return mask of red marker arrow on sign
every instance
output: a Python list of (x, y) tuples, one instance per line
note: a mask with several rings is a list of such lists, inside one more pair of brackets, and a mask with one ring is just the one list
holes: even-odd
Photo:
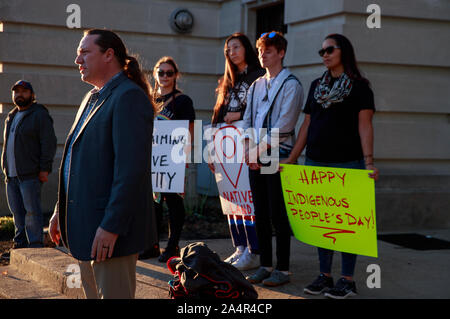
[(355, 233), (355, 231), (346, 230), (334, 228), (325, 227), (319, 226), (311, 225), (311, 227), (322, 228), (322, 229), (335, 230), (334, 232), (331, 232), (323, 234), (323, 237), (328, 238), (333, 240), (333, 244), (335, 244), (336, 240), (336, 238), (331, 236), (330, 235), (342, 233)]

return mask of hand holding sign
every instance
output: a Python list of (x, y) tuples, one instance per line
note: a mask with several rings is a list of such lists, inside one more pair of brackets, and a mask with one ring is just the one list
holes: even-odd
[(376, 182), (378, 180), (379, 172), (377, 168), (372, 164), (366, 164), (366, 169), (374, 171), (370, 173), (369, 172), (369, 177), (373, 178)]

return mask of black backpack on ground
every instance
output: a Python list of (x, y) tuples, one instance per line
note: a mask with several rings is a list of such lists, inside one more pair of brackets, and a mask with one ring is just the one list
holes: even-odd
[(167, 261), (168, 268), (174, 275), (174, 279), (169, 281), (169, 294), (172, 299), (185, 298), (206, 298), (210, 299), (223, 298), (257, 299), (258, 295), (253, 286), (247, 281), (239, 270), (233, 266), (222, 261), (217, 254), (209, 249), (205, 243), (201, 242), (197, 242), (188, 245), (180, 250), (180, 257), (173, 257)]

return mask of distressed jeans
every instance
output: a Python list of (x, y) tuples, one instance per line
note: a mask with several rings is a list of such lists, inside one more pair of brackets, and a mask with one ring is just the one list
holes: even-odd
[(17, 177), (10, 178), (6, 184), (6, 189), (8, 204), (14, 218), (15, 230), (14, 243), (19, 247), (43, 247), (43, 217), (41, 207), (41, 190), (42, 184), (37, 178), (29, 179), (20, 181)]

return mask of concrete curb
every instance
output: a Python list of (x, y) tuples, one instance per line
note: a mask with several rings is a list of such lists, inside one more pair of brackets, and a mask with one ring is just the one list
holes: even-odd
[(22, 274), (28, 279), (49, 287), (55, 291), (68, 297), (76, 299), (84, 298), (84, 294), (81, 288), (68, 288), (67, 283), (68, 278), (71, 274), (66, 271), (70, 264), (78, 264), (75, 259), (62, 252), (57, 249), (51, 248), (46, 248), (34, 249), (28, 248), (26, 249), (17, 249), (11, 251), (11, 256), (10, 265)]
[[(31, 283), (32, 282), (40, 286), (46, 287), (41, 294), (41, 298), (57, 298), (84, 299), (84, 294), (81, 287), (77, 289), (75, 284), (70, 284), (72, 272), (74, 267), (70, 265), (78, 265), (77, 260), (67, 254), (60, 248), (44, 248), (34, 249), (30, 248), (12, 250), (10, 264), (8, 268), (9, 273), (25, 282)], [(156, 258), (152, 259), (138, 261), (137, 266), (136, 278), (137, 282), (136, 291), (136, 299), (169, 299), (168, 281), (174, 278), (164, 263), (158, 262)], [(300, 297), (261, 286), (254, 286), (259, 295), (259, 299), (302, 299)], [(27, 298), (28, 295), (22, 295), (18, 292), (10, 292), (6, 298)], [(215, 241), (209, 241), (210, 246), (221, 245)], [(6, 281), (2, 281), (2, 286), (8, 287)], [(15, 290), (19, 290), (23, 288), (16, 287)], [(68, 286), (75, 286), (73, 289)], [(53, 290), (53, 294), (49, 293)]]
[[(71, 299), (84, 299), (84, 293), (81, 287), (74, 282), (70, 285), (70, 276), (74, 275), (74, 267), (70, 265), (78, 265), (77, 260), (58, 249), (52, 248), (40, 248), (38, 249), (22, 249), (12, 250), (11, 255), (10, 270), (26, 280), (35, 282), (39, 285), (43, 285), (48, 287), (59, 294)], [(160, 299), (168, 299), (167, 281), (162, 280), (163, 275), (154, 275), (161, 269), (138, 262), (136, 298), (141, 299), (153, 298)]]

